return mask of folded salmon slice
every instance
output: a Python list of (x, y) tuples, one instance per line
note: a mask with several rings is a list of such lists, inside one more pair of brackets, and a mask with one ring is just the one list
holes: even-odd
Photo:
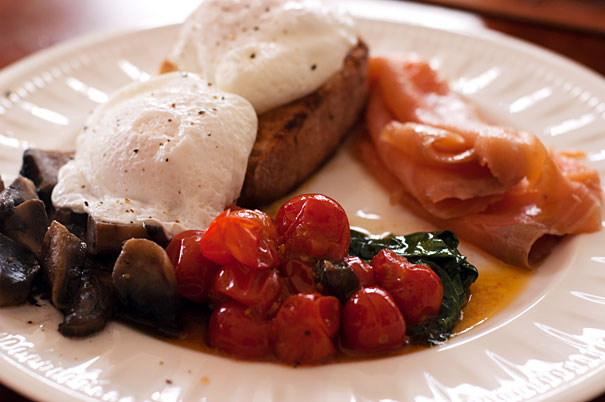
[(459, 235), (496, 255), (505, 261), (516, 265), (529, 266), (535, 256), (544, 254), (542, 248), (550, 237), (600, 230), (602, 214), (602, 190), (597, 172), (584, 166), (570, 155), (549, 152), (533, 134), (487, 124), (474, 107), (449, 89), (447, 83), (425, 62), (420, 60), (376, 58), (371, 60), (369, 70), (372, 89), (366, 117), (366, 124), (377, 153), (384, 164), (402, 184), (405, 190), (440, 224), (457, 231)]

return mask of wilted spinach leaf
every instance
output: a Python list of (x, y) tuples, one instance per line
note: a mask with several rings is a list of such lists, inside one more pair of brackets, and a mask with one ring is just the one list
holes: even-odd
[(444, 293), (440, 310), (437, 316), (433, 317), (425, 324), (408, 327), (407, 332), (413, 342), (426, 343), (433, 345), (446, 341), (451, 334), (459, 318), (461, 310), (468, 300), (470, 286), (476, 279), (478, 275), (477, 269), (462, 256), (457, 249), (459, 242), (455, 234), (451, 231), (429, 232), (419, 232), (404, 236), (389, 236), (381, 238), (373, 238), (355, 230), (351, 230), (351, 240), (349, 254), (369, 261), (384, 248), (390, 249), (396, 253), (405, 257), (412, 263), (427, 265), (437, 273), (441, 279)]

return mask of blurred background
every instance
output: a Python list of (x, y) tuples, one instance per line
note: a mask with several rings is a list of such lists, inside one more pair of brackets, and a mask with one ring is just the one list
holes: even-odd
[[(427, 0), (423, 1), (397, 1), (406, 5), (405, 21), (448, 29), (469, 30), (485, 27), (511, 35), (545, 47), (567, 56), (605, 75), (605, 0)], [(0, 68), (36, 51), (61, 41), (90, 32), (118, 28), (155, 25), (180, 22), (198, 4), (199, 0), (179, 0), (175, 1), (155, 0), (0, 0)], [(358, 0), (331, 0), (343, 3), (363, 3)]]
[(524, 20), (528, 22), (536, 22), (574, 29), (593, 31), (603, 34), (605, 33), (605, 2), (601, 0), (429, 0), (424, 2), (474, 11), (478, 11), (489, 15)]

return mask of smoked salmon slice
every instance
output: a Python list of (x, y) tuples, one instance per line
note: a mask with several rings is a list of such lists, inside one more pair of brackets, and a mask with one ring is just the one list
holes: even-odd
[(549, 151), (534, 134), (485, 123), (474, 106), (449, 89), (447, 82), (423, 60), (414, 59), (373, 58), (369, 65), (371, 92), (366, 114), (366, 124), (376, 152), (384, 165), (397, 179), (409, 195), (440, 225), (454, 230), (463, 238), (485, 249), (508, 263), (529, 267), (544, 253), (544, 246), (550, 247), (550, 240), (567, 234), (597, 231), (601, 226), (603, 199), (598, 173), (582, 165), (574, 155)]

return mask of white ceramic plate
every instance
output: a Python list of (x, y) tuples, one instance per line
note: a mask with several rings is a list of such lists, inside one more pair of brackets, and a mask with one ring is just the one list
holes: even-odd
[[(0, 380), (28, 396), (45, 400), (247, 400), (251, 401), (482, 400), (581, 400), (605, 391), (605, 232), (572, 237), (559, 246), (533, 276), (523, 293), (499, 315), (442, 346), (406, 355), (355, 362), (296, 369), (270, 363), (242, 362), (180, 348), (113, 322), (98, 336), (79, 340), (65, 339), (56, 330), (61, 315), (48, 306), (0, 309)], [(605, 175), (605, 84), (602, 78), (560, 57), (512, 39), (487, 32), (479, 37), (398, 23), (359, 18), (360, 31), (374, 51), (416, 52), (427, 58), (449, 79), (455, 89), (479, 104), (483, 112), (494, 121), (535, 132), (545, 143), (561, 148), (577, 148), (588, 152), (588, 164)], [(107, 98), (107, 94), (129, 81), (145, 79), (156, 72), (161, 58), (175, 37), (175, 25), (153, 29), (84, 38), (41, 53), (0, 72), (0, 170), (6, 180), (17, 174), (22, 150), (28, 146), (68, 149), (89, 111)], [(354, 224), (398, 232), (431, 228), (399, 207), (390, 205), (387, 196), (346, 152), (342, 152), (304, 189), (330, 194), (345, 206)], [(391, 223), (382, 227), (373, 220), (379, 214)]]

